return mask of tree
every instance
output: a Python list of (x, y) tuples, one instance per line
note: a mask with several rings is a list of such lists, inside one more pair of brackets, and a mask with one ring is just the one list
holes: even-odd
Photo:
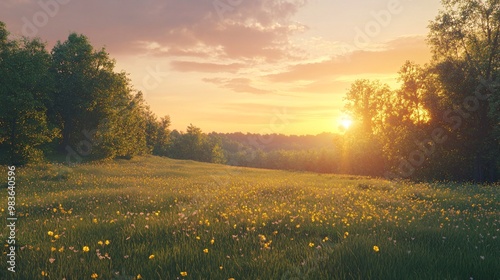
[(58, 130), (48, 122), (47, 114), (47, 105), (50, 101), (51, 80), (49, 74), (50, 56), (45, 49), (45, 45), (37, 39), (31, 40), (25, 38), (21, 41), (12, 41), (8, 39), (8, 33), (3, 22), (0, 22), (0, 103), (2, 107), (0, 114), (0, 157), (5, 164), (23, 164), (31, 161), (43, 159), (44, 154), (42, 148), (44, 144), (51, 142), (58, 134)]
[(452, 123), (449, 130), (457, 135), (456, 139), (465, 147), (462, 151), (462, 161), (464, 165), (472, 161), (473, 179), (480, 182), (496, 180), (499, 166), (500, 148), (500, 112), (499, 108), (500, 90), (500, 0), (442, 0), (444, 8), (430, 25), (429, 41), (434, 55), (433, 62), (446, 92), (446, 98), (454, 113), (450, 114), (448, 120), (453, 118), (457, 121)]
[(373, 135), (376, 130), (375, 126), (380, 118), (380, 109), (383, 103), (383, 98), (389, 94), (390, 90), (388, 86), (377, 81), (371, 81), (364, 79), (354, 81), (346, 95), (345, 100), (346, 101), (345, 108), (353, 117), (360, 121), (360, 125), (356, 128), (369, 135)]
[(350, 166), (350, 170), (344, 170), (345, 172), (369, 175), (380, 175), (383, 173), (385, 164), (382, 152), (382, 145), (380, 137), (382, 125), (387, 116), (382, 113), (384, 110), (385, 100), (391, 96), (391, 92), (388, 86), (377, 81), (371, 81), (364, 79), (355, 81), (346, 95), (346, 102), (345, 109), (356, 119), (356, 123), (350, 131), (345, 136), (344, 154), (349, 155), (343, 161), (343, 166)]
[(146, 151), (145, 125), (146, 121), (144, 117), (145, 103), (141, 93), (135, 93), (132, 89), (126, 73), (122, 72), (118, 73), (114, 71), (115, 63), (103, 48), (96, 52), (85, 36), (72, 33), (64, 43), (58, 42), (52, 51), (53, 61), (51, 69), (56, 81), (55, 104), (55, 119), (59, 119), (59, 124), (62, 130), (62, 140), (60, 148), (63, 151), (76, 147), (91, 134), (94, 138), (89, 148), (93, 157), (100, 158), (129, 157)]

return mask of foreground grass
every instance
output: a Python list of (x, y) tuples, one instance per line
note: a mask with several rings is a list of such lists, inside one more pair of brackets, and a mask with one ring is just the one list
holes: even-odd
[[(123, 160), (107, 163), (82, 165), (72, 168), (59, 165), (38, 165), (17, 169), (17, 213), (18, 217), (16, 273), (8, 273), (5, 259), (6, 247), (0, 267), (0, 279), (159, 279), (460, 279), (500, 279), (499, 185), (482, 186), (450, 183), (420, 184), (387, 181), (360, 177), (237, 168), (154, 157), (144, 157), (128, 161)], [(5, 221), (7, 197), (2, 191), (0, 219)], [(8, 230), (2, 225), (1, 238), (6, 239)]]

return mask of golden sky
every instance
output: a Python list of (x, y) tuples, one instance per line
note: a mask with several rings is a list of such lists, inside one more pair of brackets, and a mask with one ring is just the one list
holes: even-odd
[(358, 78), (378, 79), (395, 87), (398, 68), (408, 59), (423, 64), (429, 60), (430, 54), (425, 42), (428, 22), (436, 16), (440, 6), (439, 0), (351, 0), (118, 0), (1, 0), (0, 5), (0, 20), (5, 22), (9, 31), (15, 36), (41, 37), (51, 47), (59, 40), (64, 41), (71, 31), (85, 34), (96, 48), (104, 47), (117, 62), (117, 69), (128, 72), (135, 88), (143, 91), (147, 102), (158, 116), (171, 115), (173, 129), (184, 130), (191, 122), (205, 131), (299, 134), (315, 134), (323, 132), (337, 132), (342, 115), (343, 98), (351, 83)]

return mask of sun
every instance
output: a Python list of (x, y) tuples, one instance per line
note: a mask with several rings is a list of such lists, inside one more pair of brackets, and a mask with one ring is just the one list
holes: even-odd
[(352, 125), (352, 121), (353, 122), (351, 118), (347, 116), (343, 116), (339, 121), (342, 128), (346, 130)]

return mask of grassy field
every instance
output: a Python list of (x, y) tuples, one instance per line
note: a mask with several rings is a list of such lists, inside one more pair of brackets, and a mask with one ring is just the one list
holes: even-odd
[[(105, 163), (84, 164), (73, 168), (60, 165), (36, 165), (16, 169), (17, 233), (16, 273), (7, 272), (5, 247), (0, 268), (0, 279), (263, 279), (500, 279), (500, 185), (483, 186), (452, 183), (416, 184), (409, 182), (393, 182), (362, 177), (238, 168), (187, 161), (178, 161), (153, 156)], [(1, 191), (1, 220), (6, 221), (7, 193)], [(1, 232), (3, 241), (7, 238), (8, 229), (3, 225)]]

